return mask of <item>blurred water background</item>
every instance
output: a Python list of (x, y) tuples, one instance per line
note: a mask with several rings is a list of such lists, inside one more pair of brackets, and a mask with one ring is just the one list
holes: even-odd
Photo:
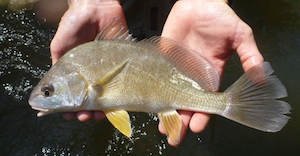
[[(31, 109), (27, 101), (31, 91), (51, 65), (49, 44), (57, 29), (57, 21), (51, 21), (50, 16), (44, 15), (35, 9), (23, 9), (19, 11), (12, 10), (5, 6), (0, 7), (0, 155), (6, 156), (33, 155), (153, 155), (220, 155), (225, 156), (229, 155), (258, 156), (279, 156), (283, 155), (292, 156), (300, 155), (300, 104), (299, 84), (300, 76), (300, 0), (245, 0), (237, 1), (232, 5), (237, 14), (252, 27), (258, 47), (266, 60), (272, 64), (276, 74), (287, 88), (289, 96), (283, 99), (292, 105), (291, 121), (278, 133), (265, 133), (241, 125), (218, 116), (213, 116), (204, 132), (196, 134), (189, 131), (182, 145), (176, 148), (168, 145), (165, 136), (160, 134), (157, 128), (158, 121), (156, 115), (143, 113), (130, 113), (134, 132), (132, 142), (115, 130), (107, 120), (97, 122), (93, 120), (83, 123), (76, 120), (67, 121), (58, 113), (39, 118), (35, 117), (37, 112)], [(221, 90), (225, 89), (237, 79), (243, 72), (238, 57), (234, 53), (227, 65), (222, 83)], [(123, 6), (125, 11), (127, 6)], [(126, 17), (131, 15), (126, 13)], [(130, 27), (130, 19), (128, 19)]]

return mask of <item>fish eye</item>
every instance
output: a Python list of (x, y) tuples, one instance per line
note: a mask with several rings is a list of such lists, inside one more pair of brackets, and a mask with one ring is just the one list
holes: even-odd
[(46, 97), (52, 96), (54, 92), (54, 88), (52, 84), (46, 84), (42, 86), (41, 90), (41, 94)]

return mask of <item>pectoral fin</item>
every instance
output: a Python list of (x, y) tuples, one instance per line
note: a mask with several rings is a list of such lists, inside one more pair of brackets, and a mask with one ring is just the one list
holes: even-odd
[(180, 141), (180, 135), (182, 124), (181, 118), (180, 117), (176, 110), (171, 110), (173, 111), (170, 111), (158, 113), (158, 116), (167, 135), (171, 140), (173, 143), (178, 144)]
[(132, 133), (131, 129), (130, 118), (128, 112), (124, 110), (106, 110), (104, 111), (106, 116), (112, 125), (117, 129), (123, 134), (129, 138), (131, 137)]
[[(129, 61), (127, 60), (123, 62), (114, 66), (114, 67), (110, 69), (103, 75), (98, 79), (96, 83), (91, 86), (96, 90), (99, 95), (99, 96), (103, 96), (101, 95), (104, 94), (105, 90), (112, 90), (112, 87), (115, 87), (119, 85), (117, 84), (121, 84), (122, 79), (115, 79), (119, 74), (125, 70), (129, 63), (128, 63)], [(108, 84), (112, 82), (112, 84), (108, 85)]]
[(114, 66), (113, 68), (107, 71), (104, 75), (99, 78), (95, 85), (104, 85), (108, 83), (109, 82), (120, 73), (123, 71), (123, 68), (124, 70), (128, 62), (128, 60), (124, 62)]

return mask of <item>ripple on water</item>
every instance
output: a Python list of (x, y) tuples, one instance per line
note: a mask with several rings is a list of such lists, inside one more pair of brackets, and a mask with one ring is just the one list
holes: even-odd
[(54, 35), (55, 29), (47, 28), (49, 29), (42, 28), (41, 23), (33, 18), (35, 15), (34, 13), (24, 10), (13, 12), (9, 10), (4, 9), (0, 9), (3, 12), (0, 17), (0, 64), (0, 76), (1, 82), (6, 94), (13, 97), (19, 101), (24, 100), (25, 95), (27, 95), (29, 90), (37, 83), (38, 79), (42, 78), (50, 67), (50, 61), (49, 44)]
[[(54, 35), (56, 28), (49, 28), (35, 19), (35, 12), (24, 10), (14, 12), (0, 7), (0, 111), (1, 115), (0, 126), (0, 145), (1, 155), (275, 155), (299, 155), (299, 151), (295, 146), (300, 144), (297, 139), (299, 135), (299, 115), (293, 112), (293, 118), (281, 132), (274, 134), (268, 134), (256, 131), (219, 117), (213, 120), (204, 132), (197, 135), (188, 131), (183, 144), (177, 148), (173, 148), (168, 145), (166, 137), (160, 134), (157, 129), (158, 121), (156, 115), (143, 113), (130, 113), (132, 121), (133, 133), (132, 141), (113, 128), (109, 122), (105, 120), (100, 122), (92, 121), (83, 123), (75, 120), (66, 122), (58, 113), (40, 118), (36, 118), (36, 112), (31, 109), (26, 100), (31, 90), (50, 67), (50, 61), (49, 44)], [(280, 79), (286, 79), (284, 83), (289, 90), (289, 100), (297, 113), (298, 91), (299, 63), (299, 48), (299, 9), (292, 8), (300, 6), (295, 4), (282, 7), (281, 2), (286, 1), (294, 1), (296, 0), (262, 1), (245, 0), (247, 1), (237, 1), (236, 6), (241, 8), (240, 14), (248, 12), (248, 17), (240, 16), (247, 21), (251, 21), (250, 26), (254, 28), (256, 39), (260, 49), (268, 60), (279, 57), (283, 60), (278, 63), (274, 62), (276, 69), (276, 75), (281, 72)], [(237, 56), (227, 67), (231, 77), (238, 77), (242, 72)], [(285, 20), (282, 15), (293, 18), (293, 20)], [(235, 70), (240, 68), (240, 74)], [(272, 24), (267, 23), (271, 19)], [(286, 62), (283, 58), (288, 58)], [(297, 13), (288, 13), (293, 11)]]

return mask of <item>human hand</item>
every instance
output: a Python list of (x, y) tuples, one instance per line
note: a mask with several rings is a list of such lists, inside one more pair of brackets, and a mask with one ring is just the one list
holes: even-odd
[[(210, 61), (217, 69), (221, 77), (223, 73), (226, 63), (234, 50), (238, 53), (244, 70), (246, 71), (253, 66), (263, 62), (263, 58), (259, 51), (255, 42), (252, 30), (246, 23), (241, 20), (227, 4), (227, 0), (199, 0), (195, 1), (191, 0), (182, 0), (176, 2), (170, 13), (163, 29), (162, 36), (167, 38), (171, 38), (184, 44), (195, 50)], [(183, 139), (188, 127), (195, 133), (198, 133), (204, 130), (209, 121), (210, 115), (205, 113), (186, 111), (178, 111), (182, 119), (183, 124), (181, 132), (181, 143)], [(159, 129), (161, 133), (166, 134), (160, 123), (159, 125)], [(178, 146), (178, 144), (173, 144), (169, 138), (169, 144), (173, 146)]]
[[(66, 12), (62, 18), (55, 36), (50, 45), (52, 60), (52, 64), (55, 64), (61, 56), (63, 56), (66, 52), (80, 44), (94, 40), (96, 36), (101, 30), (111, 19), (115, 17), (119, 19), (127, 29), (127, 25), (125, 19), (124, 13), (119, 1), (120, 0), (82, 0), (78, 1), (76, 0), (72, 0), (68, 10)], [(102, 111), (81, 111), (77, 113), (73, 112), (63, 113), (64, 118), (68, 120), (73, 119), (76, 115), (79, 121), (87, 121), (92, 118), (96, 120), (102, 120), (105, 116)]]

